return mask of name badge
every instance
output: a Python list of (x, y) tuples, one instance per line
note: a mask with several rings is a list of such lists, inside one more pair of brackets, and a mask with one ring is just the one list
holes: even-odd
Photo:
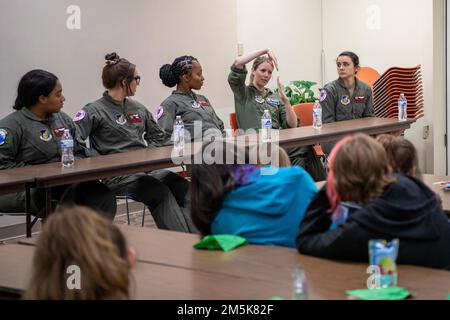
[(354, 98), (354, 102), (357, 103), (365, 103), (367, 102), (367, 98), (366, 97), (362, 95), (363, 96), (355, 96)]
[(208, 102), (206, 101), (200, 101), (200, 105), (203, 107), (209, 107), (210, 106)]
[(128, 118), (130, 119), (130, 122), (134, 123), (138, 123), (142, 122), (142, 119), (139, 113), (134, 113), (132, 114), (128, 114)]
[(279, 106), (280, 104), (280, 100), (275, 98), (267, 98), (266, 100), (268, 104)]
[(64, 134), (65, 127), (59, 127), (61, 128), (57, 128), (53, 129), (54, 132), (57, 137), (62, 137)]

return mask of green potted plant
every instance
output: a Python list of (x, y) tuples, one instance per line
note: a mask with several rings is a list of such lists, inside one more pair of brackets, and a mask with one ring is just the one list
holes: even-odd
[[(289, 85), (283, 86), (283, 90), (286, 96), (289, 100), (292, 106), (302, 103), (311, 102), (315, 102), (316, 98), (314, 92), (311, 88), (318, 83), (309, 81), (302, 80), (298, 80), (296, 81), (291, 81)], [(278, 97), (278, 88), (274, 92)]]

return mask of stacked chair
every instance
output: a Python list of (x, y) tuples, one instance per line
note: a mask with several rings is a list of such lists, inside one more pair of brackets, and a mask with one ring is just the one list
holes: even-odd
[(424, 115), (424, 108), (423, 91), (421, 71), (421, 67), (419, 64), (418, 66), (411, 68), (392, 67), (387, 70), (374, 82), (372, 88), (373, 92), (374, 112), (377, 117), (386, 118), (398, 118), (398, 99), (401, 93), (405, 94), (408, 103), (407, 108), (407, 118), (416, 120)]

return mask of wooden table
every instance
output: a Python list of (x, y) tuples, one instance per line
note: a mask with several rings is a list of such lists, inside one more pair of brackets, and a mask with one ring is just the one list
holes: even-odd
[[(137, 268), (135, 274), (137, 285), (137, 298), (148, 298), (213, 299), (267, 299), (272, 296), (279, 296), (289, 300), (292, 292), (292, 269), (299, 264), (304, 267), (307, 279), (309, 294), (311, 299), (346, 299), (345, 290), (365, 288), (368, 275), (365, 270), (369, 264), (328, 260), (299, 254), (295, 249), (273, 246), (247, 245), (228, 252), (200, 250), (195, 250), (192, 246), (200, 240), (197, 235), (154, 229), (125, 226), (120, 226), (130, 245), (136, 248), (138, 261), (142, 264), (153, 265), (148, 273), (144, 267)], [(446, 299), (450, 287), (450, 272), (442, 270), (405, 265), (399, 265), (398, 270), (399, 286), (405, 287), (419, 299)], [(24, 240), (20, 243), (34, 245), (36, 238)], [(159, 291), (155, 292), (151, 285), (155, 280)], [(209, 288), (208, 281), (213, 281)]]
[[(91, 180), (150, 171), (179, 165), (187, 162), (201, 147), (201, 142), (186, 145), (184, 157), (174, 157), (172, 146), (148, 149), (143, 149), (127, 152), (76, 160), (73, 167), (63, 168), (59, 162), (32, 166), (23, 168), (9, 169), (0, 171), (0, 191), (4, 193), (26, 190), (29, 199), (29, 189), (33, 186), (46, 189), (46, 215), (51, 212), (51, 187)], [(373, 118), (365, 118), (353, 120), (324, 124), (321, 129), (315, 129), (310, 126), (287, 129), (279, 131), (279, 145), (288, 148), (309, 145), (326, 141), (335, 140), (356, 132), (364, 132), (368, 134), (376, 134), (404, 130), (410, 127), (412, 121), (399, 122), (395, 119)], [(252, 143), (258, 142), (258, 135), (249, 135), (229, 139), (236, 139), (236, 141), (248, 141)], [(27, 236), (31, 236), (32, 223), (28, 205), (26, 210), (27, 220)]]

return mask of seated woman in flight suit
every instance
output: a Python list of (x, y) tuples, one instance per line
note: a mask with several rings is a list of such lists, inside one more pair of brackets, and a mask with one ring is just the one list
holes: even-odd
[(172, 134), (173, 126), (176, 116), (180, 116), (184, 123), (185, 129), (190, 135), (190, 140), (200, 139), (205, 136), (225, 136), (224, 125), (222, 121), (217, 115), (209, 100), (204, 96), (193, 92), (193, 90), (200, 90), (203, 85), (204, 79), (201, 66), (197, 59), (191, 56), (182, 56), (175, 59), (172, 64), (165, 64), (160, 69), (160, 77), (164, 85), (170, 88), (176, 86), (176, 90), (167, 98), (163, 101), (156, 111), (156, 115), (158, 123), (166, 132)]
[[(80, 133), (80, 139), (90, 139), (92, 155), (103, 155), (124, 152), (146, 148), (154, 148), (170, 143), (167, 134), (159, 127), (146, 107), (137, 101), (128, 97), (134, 96), (140, 81), (140, 77), (136, 66), (127, 60), (119, 57), (116, 53), (106, 54), (106, 60), (102, 75), (103, 84), (106, 89), (101, 98), (83, 107), (74, 117), (75, 124)], [(105, 179), (104, 181), (115, 195), (130, 196), (133, 200), (147, 204), (158, 228), (184, 232), (194, 232), (195, 228), (190, 221), (189, 210), (186, 206), (185, 199), (188, 189), (188, 181), (169, 170), (156, 170), (149, 173), (139, 173), (127, 176), (122, 176)]]
[[(68, 115), (61, 111), (65, 100), (62, 91), (62, 85), (56, 76), (49, 72), (42, 70), (32, 70), (24, 75), (19, 82), (16, 101), (13, 107), (16, 111), (0, 120), (0, 170), (61, 161), (61, 151), (60, 142), (65, 129), (69, 129), (73, 138), (77, 136), (74, 123)], [(52, 188), (52, 195), (54, 200), (75, 203), (87, 206), (101, 212), (112, 220), (116, 212), (116, 200), (107, 187), (99, 181), (90, 181), (75, 184), (56, 187)], [(0, 211), (10, 213), (25, 212), (25, 192), (0, 195)], [(45, 209), (45, 189), (31, 189), (31, 206), (30, 210), (32, 214), (38, 214)], [(74, 153), (76, 157), (84, 156), (83, 145), (74, 140)]]

